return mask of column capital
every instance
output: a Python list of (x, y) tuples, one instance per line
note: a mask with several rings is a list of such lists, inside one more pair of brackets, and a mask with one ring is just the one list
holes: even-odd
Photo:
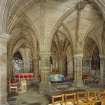
[(74, 57), (83, 57), (83, 54), (79, 53), (81, 54), (77, 53), (79, 54), (74, 54)]
[(40, 56), (50, 56), (51, 54), (51, 52), (49, 51), (40, 51)]
[(101, 54), (100, 53), (99, 57), (105, 59), (105, 55)]
[(9, 39), (10, 35), (5, 33), (0, 33), (0, 38), (5, 39)]
[(40, 59), (39, 56), (37, 57), (32, 58), (32, 60), (39, 60)]
[(91, 61), (93, 59), (90, 57), (83, 57), (83, 60), (87, 60)]

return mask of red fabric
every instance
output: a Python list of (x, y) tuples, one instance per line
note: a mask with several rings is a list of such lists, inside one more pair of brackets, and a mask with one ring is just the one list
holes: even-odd
[(11, 83), (16, 83), (16, 81), (15, 80), (11, 80)]
[(18, 73), (14, 75), (16, 76), (14, 77), (19, 78), (32, 78), (33, 77), (33, 73)]
[(83, 81), (84, 80), (89, 78), (88, 74), (86, 74), (82, 76)]

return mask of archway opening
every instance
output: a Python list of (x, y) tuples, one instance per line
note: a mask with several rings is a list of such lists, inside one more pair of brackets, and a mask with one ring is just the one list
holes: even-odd
[[(12, 99), (11, 98), (16, 96), (16, 101), (18, 105), (21, 99), (22, 98), (18, 98), (25, 93), (27, 93), (30, 89), (35, 88), (32, 86), (34, 82), (35, 83), (38, 85), (39, 85), (39, 77), (38, 79), (39, 73), (39, 44), (34, 31), (30, 25), (24, 17), (23, 20), (24, 21), (20, 21), (12, 27), (10, 34), (11, 34), (10, 38), (8, 42), (8, 50), (7, 48), (8, 54), (8, 74), (7, 72), (8, 80), (8, 99)], [(37, 84), (36, 82), (37, 80)]]
[(14, 73), (19, 73), (23, 71), (24, 67), (23, 57), (22, 56), (18, 50), (13, 56), (13, 74), (12, 75), (16, 74)]
[(73, 62), (73, 52), (72, 45), (68, 38), (67, 38), (65, 34), (64, 34), (59, 31), (57, 31), (53, 38), (52, 42), (51, 51), (51, 73), (55, 74), (56, 76), (56, 74), (63, 75), (65, 81), (73, 81), (74, 77), (74, 73)]
[(100, 62), (99, 49), (95, 41), (91, 38), (86, 38), (85, 45), (84, 44), (84, 49), (83, 64), (83, 75), (88, 77), (84, 78), (86, 77), (83, 78), (87, 79), (85, 83), (85, 84), (93, 87), (97, 85), (98, 87), (100, 80)]

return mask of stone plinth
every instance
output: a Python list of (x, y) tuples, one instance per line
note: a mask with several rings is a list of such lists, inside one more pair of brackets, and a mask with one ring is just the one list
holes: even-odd
[(6, 34), (0, 34), (0, 105), (7, 105), (7, 45), (8, 35)]

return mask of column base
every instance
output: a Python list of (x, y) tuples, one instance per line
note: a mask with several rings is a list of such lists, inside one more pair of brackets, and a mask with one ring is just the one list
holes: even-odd
[(41, 93), (46, 94), (47, 90), (48, 92), (49, 87), (49, 83), (47, 82), (41, 82), (40, 85), (40, 90), (39, 88), (40, 92)]
[(9, 105), (9, 103), (7, 102), (5, 103), (0, 103), (0, 105)]
[(100, 87), (104, 87), (104, 82), (100, 82), (99, 85)]
[(74, 80), (73, 87), (80, 88), (84, 88), (84, 86), (83, 81), (79, 80)]

